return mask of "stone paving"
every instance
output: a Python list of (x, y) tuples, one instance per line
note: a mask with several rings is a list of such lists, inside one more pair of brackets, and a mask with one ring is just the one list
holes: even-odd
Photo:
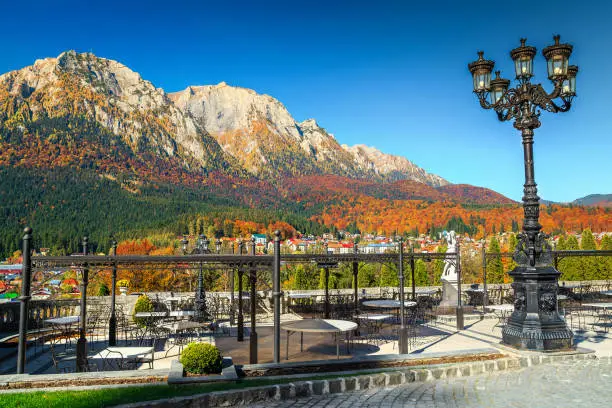
[(333, 408), (380, 407), (386, 408), (407, 407), (529, 407), (537, 408), (556, 407), (612, 407), (612, 359), (606, 358), (574, 361), (564, 361), (527, 367), (518, 370), (495, 372), (474, 376), (443, 379), (425, 382), (413, 382), (394, 387), (380, 388), (280, 401), (273, 401), (249, 405), (254, 408), (319, 407)]

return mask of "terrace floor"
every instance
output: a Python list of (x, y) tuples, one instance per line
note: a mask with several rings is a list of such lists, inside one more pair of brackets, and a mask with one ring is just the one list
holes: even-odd
[[(408, 352), (422, 354), (494, 347), (499, 347), (501, 340), (501, 327), (497, 326), (498, 320), (490, 313), (481, 318), (474, 316), (466, 321), (465, 330), (458, 331), (452, 318), (442, 319), (420, 326), (415, 339)], [(281, 329), (281, 362), (289, 362), (336, 359), (336, 345), (334, 337), (330, 334), (304, 333), (304, 348), (301, 352), (299, 333), (290, 337), (288, 360), (286, 354), (287, 332)], [(384, 324), (378, 334), (363, 341), (354, 339), (350, 353), (348, 355), (343, 341), (340, 347), (340, 358), (344, 359), (368, 355), (398, 354), (397, 335), (393, 333), (393, 325)], [(238, 343), (235, 329), (227, 331), (219, 330), (213, 334), (202, 336), (199, 341), (214, 342), (225, 357), (231, 356), (236, 365), (249, 364), (250, 342), (250, 322), (246, 321), (244, 341)], [(612, 334), (592, 331), (588, 330), (575, 330), (575, 342), (577, 346), (594, 350), (598, 356), (612, 356)], [(26, 372), (33, 374), (51, 374), (57, 372), (52, 360), (49, 345), (42, 347), (28, 349)], [(269, 319), (263, 318), (256, 326), (258, 341), (258, 363), (269, 363), (273, 361), (273, 326)], [(167, 342), (163, 342), (156, 347), (154, 366), (155, 370), (169, 370), (172, 361), (178, 359), (179, 348)], [(0, 374), (12, 374), (16, 372), (16, 347), (0, 348)], [(102, 334), (101, 338), (89, 345), (89, 355), (99, 351), (107, 346), (107, 339)], [(281, 316), (281, 322), (302, 319), (299, 315), (291, 313)], [(73, 340), (73, 347), (63, 354), (70, 359), (74, 359), (76, 353)], [(149, 364), (141, 364), (137, 370), (149, 370)]]

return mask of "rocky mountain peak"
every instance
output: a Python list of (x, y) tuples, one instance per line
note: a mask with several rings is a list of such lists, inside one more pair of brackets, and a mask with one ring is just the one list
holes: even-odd
[(360, 144), (354, 146), (350, 146), (343, 144), (342, 147), (351, 154), (360, 169), (364, 171), (371, 171), (391, 181), (404, 179), (418, 181), (434, 187), (444, 186), (450, 184), (446, 180), (436, 175), (428, 173), (423, 169), (417, 166), (404, 157), (384, 153), (375, 148)]
[(26, 105), (34, 121), (46, 117), (83, 117), (104, 127), (119, 137), (136, 152), (150, 150), (163, 157), (179, 157), (188, 168), (193, 165), (212, 168), (224, 166), (224, 156), (216, 142), (188, 116), (175, 106), (162, 89), (156, 88), (148, 81), (142, 79), (140, 75), (119, 62), (98, 57), (90, 53), (78, 53), (72, 50), (61, 53), (58, 57), (39, 60), (33, 65), (0, 76), (0, 91), (4, 89), (18, 103)]

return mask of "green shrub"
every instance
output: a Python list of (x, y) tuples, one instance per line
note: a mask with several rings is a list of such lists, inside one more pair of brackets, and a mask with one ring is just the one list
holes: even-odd
[(147, 295), (141, 295), (137, 300), (134, 308), (134, 312), (133, 319), (136, 324), (142, 327), (146, 325), (148, 318), (139, 318), (135, 317), (136, 313), (143, 312), (150, 312), (154, 311), (154, 306), (150, 299)]
[(108, 287), (105, 283), (101, 283), (98, 289), (98, 296), (108, 296), (110, 293), (110, 291)]
[(185, 371), (189, 373), (200, 374), (221, 373), (222, 367), (222, 357), (218, 348), (217, 347), (207, 343), (190, 343), (183, 351), (180, 360), (181, 364), (183, 364)]

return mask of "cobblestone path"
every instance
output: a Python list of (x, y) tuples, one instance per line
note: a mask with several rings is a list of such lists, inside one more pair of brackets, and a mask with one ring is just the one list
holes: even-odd
[(432, 407), (514, 407), (544, 408), (553, 407), (612, 407), (612, 360), (608, 358), (600, 360), (567, 361), (533, 366), (516, 370), (485, 374), (470, 377), (442, 379), (428, 382), (416, 382), (390, 388), (383, 388), (304, 398), (295, 400), (277, 401), (255, 404), (250, 407), (271, 408), (290, 407), (299, 408), (315, 407), (336, 408), (378, 407), (384, 408), (411, 407), (427, 408)]

